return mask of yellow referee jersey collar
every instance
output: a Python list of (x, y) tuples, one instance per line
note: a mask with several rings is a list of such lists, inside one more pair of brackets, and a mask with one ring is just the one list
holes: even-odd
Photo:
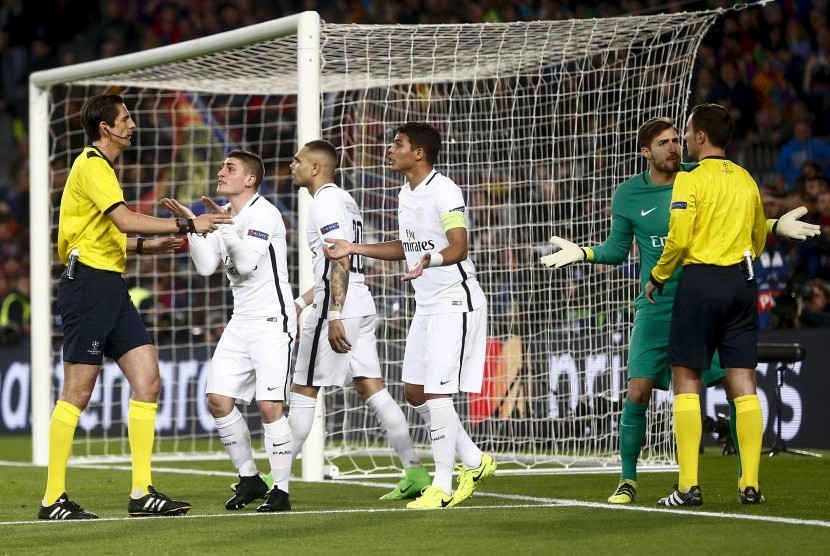
[(101, 156), (114, 170), (114, 164), (97, 146), (93, 145), (88, 145), (87, 148), (94, 149), (95, 153), (87, 151), (87, 158), (98, 155)]

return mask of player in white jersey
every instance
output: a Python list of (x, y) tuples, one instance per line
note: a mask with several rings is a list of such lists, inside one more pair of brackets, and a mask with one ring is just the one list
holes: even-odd
[[(292, 348), (297, 325), (296, 314), (291, 304), (293, 296), (288, 279), (286, 231), (279, 209), (256, 192), (264, 176), (263, 162), (257, 154), (235, 149), (229, 153), (218, 173), (217, 194), (225, 197), (229, 203), (220, 207), (208, 197), (202, 199), (210, 212), (228, 212), (233, 218), (233, 224), (222, 225), (217, 233), (206, 236), (190, 235), (190, 253), (199, 274), (209, 276), (223, 262), (234, 299), (233, 313), (214, 352), (206, 388), (208, 408), (215, 420), (219, 436), (240, 476), (235, 495), (226, 504), (227, 510), (238, 510), (258, 498), (267, 498), (257, 512), (289, 511), (288, 485), (291, 467), (292, 432), (283, 408), (288, 387)], [(274, 484), (271, 491), (258, 473), (253, 455), (249, 428), (235, 402), (250, 403), (254, 395), (262, 418), (265, 444)], [(189, 216), (191, 211), (173, 199), (165, 199), (161, 202), (175, 214)]]
[[(436, 468), (432, 484), (423, 490), (421, 497), (408, 504), (408, 508), (423, 509), (452, 507), (469, 497), (480, 482), (493, 475), (497, 467), (495, 461), (476, 446), (464, 429), (454, 406), (452, 396), (459, 391), (480, 393), (482, 386), (486, 347), (487, 321), (486, 299), (475, 277), (475, 268), (468, 255), (468, 241), (465, 214), (466, 206), (460, 189), (453, 181), (433, 169), (441, 144), (440, 133), (431, 125), (420, 122), (409, 122), (398, 128), (388, 154), (391, 170), (402, 172), (407, 179), (399, 194), (399, 240), (367, 245), (332, 238), (333, 249), (323, 250), (329, 259), (360, 255), (386, 260), (406, 260), (411, 269), (403, 280), (412, 282), (415, 291), (416, 309), (407, 338), (403, 369), (406, 397), (430, 427), (433, 453)], [(452, 474), (456, 453), (461, 461), (457, 488), (452, 491)]]
[(363, 218), (351, 195), (334, 184), (337, 155), (335, 147), (327, 141), (317, 140), (305, 144), (297, 153), (291, 166), (292, 176), (297, 187), (306, 189), (313, 198), (309, 208), (306, 237), (313, 256), (314, 286), (295, 300), (298, 315), (309, 304), (310, 312), (303, 325), (290, 397), (290, 417), (294, 438), (293, 454), (296, 458), (312, 427), (315, 405), (320, 388), (326, 386), (345, 386), (350, 380), (359, 397), (376, 416), (389, 441), (400, 458), (405, 471), (404, 476), (393, 491), (384, 495), (381, 499), (394, 500), (417, 497), (422, 489), (430, 484), (430, 478), (414, 449), (406, 418), (397, 402), (393, 399), (384, 385), (376, 345), (376, 310), (373, 298), (365, 283), (363, 257), (358, 255), (331, 261), (322, 254), (329, 238), (343, 239), (358, 243), (362, 241)]

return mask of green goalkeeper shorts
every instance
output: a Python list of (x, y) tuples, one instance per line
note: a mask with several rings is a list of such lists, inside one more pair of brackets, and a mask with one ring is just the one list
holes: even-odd
[[(654, 383), (654, 388), (661, 390), (669, 390), (671, 383), (671, 369), (667, 359), (670, 326), (668, 321), (635, 318), (635, 321), (630, 340), (627, 379), (642, 378), (651, 379)], [(712, 360), (711, 368), (707, 370), (702, 370), (702, 380), (707, 388), (718, 384), (726, 377), (726, 372), (720, 365), (717, 351)]]

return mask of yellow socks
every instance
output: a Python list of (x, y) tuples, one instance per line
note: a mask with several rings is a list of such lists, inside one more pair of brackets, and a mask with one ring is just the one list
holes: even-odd
[(686, 492), (693, 486), (698, 485), (698, 474), (699, 450), (702, 434), (702, 426), (699, 394), (679, 394), (674, 397), (674, 428), (678, 454), (679, 472), (678, 489), (682, 492)]
[(66, 402), (58, 400), (51, 416), (49, 432), (49, 455), (47, 485), (43, 501), (43, 506), (48, 506), (56, 502), (59, 497), (66, 491), (66, 472), (68, 461), (71, 451), (75, 432), (81, 413), (80, 409)]
[[(43, 500), (44, 507), (53, 504), (66, 490), (66, 471), (76, 428), (81, 414), (80, 409), (64, 401), (58, 401), (52, 413), (49, 432), (49, 463), (46, 490)], [(151, 457), (155, 433), (155, 423), (157, 404), (130, 400), (128, 416), (129, 423), (128, 428), (129, 439), (132, 455), (132, 465), (133, 473), (132, 492), (140, 497), (147, 493), (147, 486), (152, 485), (151, 472)]]
[(128, 431), (129, 440), (132, 457), (132, 494), (135, 499), (148, 493), (147, 486), (152, 485), (151, 470), (151, 457), (154, 440), (157, 403), (140, 402), (130, 399), (128, 419), (129, 420)]
[(762, 412), (759, 400), (757, 395), (747, 395), (739, 397), (734, 400), (735, 405), (737, 437), (740, 453), (742, 472), (740, 483), (741, 489), (751, 486), (758, 489), (758, 481), (763, 432)]

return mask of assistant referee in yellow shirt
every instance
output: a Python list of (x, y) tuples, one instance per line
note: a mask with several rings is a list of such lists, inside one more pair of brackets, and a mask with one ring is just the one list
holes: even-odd
[(752, 262), (763, 250), (767, 232), (759, 188), (748, 172), (725, 157), (725, 147), (732, 136), (733, 122), (728, 111), (719, 105), (703, 104), (695, 107), (689, 116), (684, 137), (690, 157), (700, 161), (698, 168), (677, 175), (672, 196), (669, 231), (662, 256), (654, 268), (646, 290), (646, 298), (653, 303), (653, 292), (669, 279), (678, 264), (684, 265), (675, 298), (670, 331), (669, 352), (674, 393), (674, 424), (680, 470), (678, 484), (671, 494), (657, 503), (667, 506), (699, 506), (703, 502), (698, 480), (698, 451), (702, 434), (700, 400), (701, 370), (709, 368), (714, 351), (718, 350), (723, 367), (727, 370), (726, 389), (735, 401), (737, 437), (743, 471), (739, 486), (738, 501), (743, 504), (761, 503), (758, 480), (763, 429), (761, 408), (756, 392), (757, 345), (759, 332), (757, 289)]

